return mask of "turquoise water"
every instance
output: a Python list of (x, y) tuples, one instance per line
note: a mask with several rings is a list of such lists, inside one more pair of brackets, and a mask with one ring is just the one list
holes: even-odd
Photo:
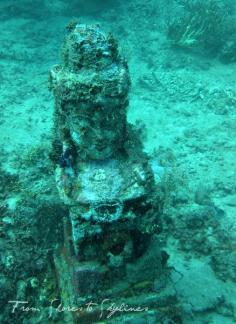
[[(236, 249), (235, 225), (236, 191), (235, 142), (236, 70), (236, 6), (234, 1), (166, 0), (99, 1), (91, 0), (56, 1), (0, 0), (1, 45), (0, 52), (0, 129), (1, 133), (0, 216), (0, 323), (215, 323), (236, 323)], [(82, 58), (74, 57), (76, 70), (66, 63), (74, 44), (70, 39), (60, 53), (65, 36), (74, 30), (85, 38), (76, 38)], [(120, 56), (125, 58), (128, 65), (113, 52), (115, 41), (106, 48), (109, 31), (118, 43)], [(90, 65), (84, 57), (97, 50), (98, 43), (100, 53)], [(86, 83), (90, 98), (79, 92)], [(88, 52), (81, 51), (82, 43), (88, 46)], [(62, 64), (62, 74), (55, 66)], [(117, 310), (107, 309), (111, 303)], [(80, 97), (72, 100), (72, 93)]]

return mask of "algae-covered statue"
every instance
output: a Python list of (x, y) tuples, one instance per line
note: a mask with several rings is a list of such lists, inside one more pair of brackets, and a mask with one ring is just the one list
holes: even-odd
[[(65, 219), (65, 240), (63, 248), (55, 254), (55, 262), (62, 291), (68, 290), (61, 298), (66, 303), (81, 305), (92, 299), (97, 303), (105, 298), (110, 298), (114, 303), (117, 299), (127, 301), (131, 304), (145, 304), (145, 298), (131, 298), (134, 294), (138, 296), (140, 291), (155, 294), (152, 290), (154, 281), (162, 276), (164, 263), (158, 236), (161, 231), (161, 213), (162, 201), (156, 190), (160, 179), (155, 163), (143, 152), (137, 132), (129, 125), (126, 118), (130, 80), (127, 62), (120, 56), (116, 42), (111, 34), (105, 34), (99, 26), (73, 23), (68, 28), (68, 33), (62, 49), (62, 64), (54, 66), (50, 72), (50, 86), (55, 98), (54, 120), (56, 156), (56, 181), (60, 196), (69, 209), (70, 219)], [(98, 308), (95, 312), (83, 313), (93, 322), (98, 314)], [(147, 307), (153, 308), (156, 301), (154, 297)], [(81, 314), (68, 314), (81, 320)], [(142, 316), (150, 316), (149, 311)]]

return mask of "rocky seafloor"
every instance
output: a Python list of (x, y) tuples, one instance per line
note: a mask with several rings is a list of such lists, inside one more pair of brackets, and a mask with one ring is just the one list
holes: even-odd
[[(231, 39), (221, 35), (223, 40), (217, 47), (199, 41), (198, 46), (183, 46), (183, 37), (169, 33), (172, 20), (182, 7), (184, 1), (135, 0), (131, 1), (105, 1), (101, 6), (92, 1), (50, 2), (24, 0), (20, 1), (1, 1), (0, 8), (1, 43), (0, 54), (0, 107), (1, 154), (0, 195), (0, 306), (0, 323), (40, 323), (40, 319), (30, 312), (13, 314), (9, 300), (27, 300), (32, 304), (45, 305), (46, 301), (58, 297), (57, 283), (53, 275), (52, 253), (54, 248), (63, 240), (62, 229), (62, 219), (69, 213), (58, 197), (53, 172), (53, 166), (49, 158), (52, 128), (53, 98), (48, 89), (48, 70), (59, 61), (59, 48), (65, 33), (65, 27), (71, 19), (75, 18), (84, 23), (100, 23), (105, 30), (111, 31), (119, 42), (120, 47), (128, 62), (132, 82), (128, 118), (140, 131), (146, 152), (159, 160), (160, 165), (171, 171), (166, 181), (162, 239), (169, 256), (168, 265), (169, 269), (168, 284), (173, 296), (177, 296), (183, 323), (234, 323), (236, 319), (236, 178), (236, 57), (235, 50), (226, 55), (224, 40), (230, 46)], [(130, 319), (124, 315), (118, 321), (124, 323), (156, 323), (152, 317)], [(182, 323), (172, 313), (165, 323)], [(229, 0), (230, 11), (233, 19), (234, 9)], [(214, 37), (220, 38), (216, 31)]]

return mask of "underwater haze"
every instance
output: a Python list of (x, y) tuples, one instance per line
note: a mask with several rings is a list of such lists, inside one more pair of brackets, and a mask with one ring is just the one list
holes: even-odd
[(39, 323), (156, 324), (236, 324), (236, 4), (235, 0), (47, 0), (0, 0), (0, 131), (1, 135), (0, 178), (0, 323), (33, 324)]

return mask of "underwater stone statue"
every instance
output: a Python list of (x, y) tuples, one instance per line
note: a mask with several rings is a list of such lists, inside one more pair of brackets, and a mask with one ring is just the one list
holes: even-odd
[[(99, 26), (73, 23), (68, 27), (69, 31), (62, 49), (62, 64), (54, 66), (50, 72), (50, 88), (53, 92), (55, 99), (54, 124), (57, 156), (55, 173), (57, 187), (61, 198), (68, 207), (70, 218), (65, 220), (65, 240), (63, 248), (54, 255), (61, 291), (67, 290), (65, 303), (81, 304), (92, 299), (97, 301), (109, 296), (114, 299), (132, 295), (135, 291), (135, 286), (145, 281), (149, 289), (155, 279), (159, 278), (163, 271), (163, 261), (158, 236), (161, 231), (161, 211), (162, 202), (157, 190), (157, 183), (160, 179), (154, 162), (144, 153), (137, 133), (128, 123), (126, 117), (130, 79), (126, 61), (119, 54), (117, 44), (112, 35), (103, 33)], [(95, 312), (86, 316), (97, 316)], [(78, 314), (67, 314), (81, 318)]]

